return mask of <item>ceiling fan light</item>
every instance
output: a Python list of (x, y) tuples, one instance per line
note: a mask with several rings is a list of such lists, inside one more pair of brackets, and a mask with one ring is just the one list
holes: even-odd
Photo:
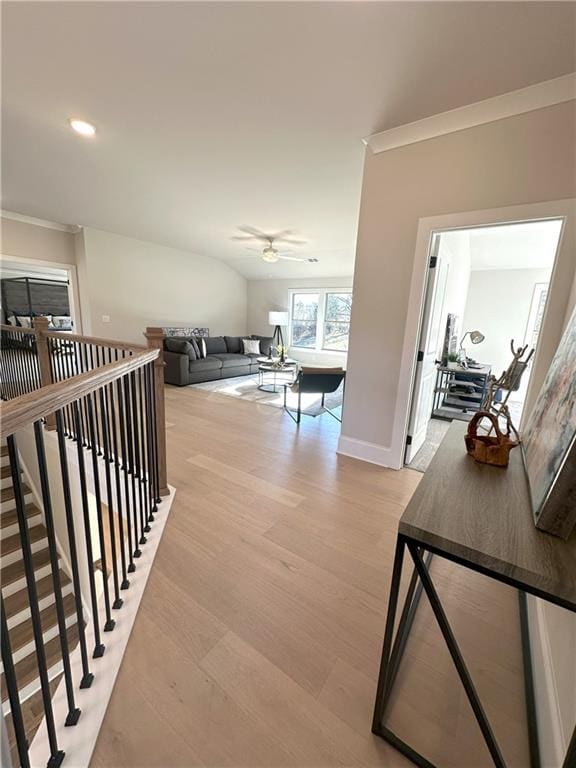
[(274, 263), (278, 261), (278, 253), (273, 247), (268, 247), (263, 250), (262, 255), (262, 259), (266, 262), (270, 263)]

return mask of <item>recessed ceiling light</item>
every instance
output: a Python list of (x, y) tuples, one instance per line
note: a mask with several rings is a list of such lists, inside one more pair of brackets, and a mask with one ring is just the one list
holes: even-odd
[(85, 121), (75, 118), (71, 118), (69, 121), (70, 127), (77, 133), (85, 137), (92, 137), (95, 135), (96, 131), (95, 127), (91, 124)]

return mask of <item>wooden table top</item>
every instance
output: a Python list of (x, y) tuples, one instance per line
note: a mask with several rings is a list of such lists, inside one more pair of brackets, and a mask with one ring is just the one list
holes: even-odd
[(454, 421), (400, 520), (399, 533), (481, 570), (502, 581), (513, 580), (522, 588), (576, 612), (576, 532), (566, 541), (536, 529), (533, 521), (528, 486), (520, 448), (512, 449), (508, 469), (479, 464), (466, 454), (464, 442), (465, 426)]

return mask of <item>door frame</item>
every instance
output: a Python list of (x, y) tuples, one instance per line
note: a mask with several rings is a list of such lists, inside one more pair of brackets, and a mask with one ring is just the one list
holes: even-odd
[(404, 466), (404, 456), (417, 361), (417, 355), (428, 277), (428, 266), (433, 234), (445, 231), (553, 219), (563, 220), (538, 347), (534, 359), (531, 378), (528, 389), (524, 414), (529, 412), (545, 376), (563, 331), (576, 272), (572, 257), (576, 247), (576, 198), (448, 214), (419, 219), (417, 232), (414, 265), (410, 287), (392, 437), (390, 466), (400, 468)]

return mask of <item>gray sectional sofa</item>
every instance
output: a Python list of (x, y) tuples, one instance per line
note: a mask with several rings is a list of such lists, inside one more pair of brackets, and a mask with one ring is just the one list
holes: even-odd
[[(164, 374), (166, 383), (179, 386), (257, 373), (258, 369), (258, 357), (266, 356), (270, 347), (274, 345), (274, 339), (267, 337), (252, 335), (247, 337), (229, 336), (201, 337), (166, 337), (163, 344), (165, 365)], [(248, 338), (260, 341), (260, 354), (244, 354), (242, 338)], [(205, 343), (206, 356), (202, 358), (202, 347)]]

